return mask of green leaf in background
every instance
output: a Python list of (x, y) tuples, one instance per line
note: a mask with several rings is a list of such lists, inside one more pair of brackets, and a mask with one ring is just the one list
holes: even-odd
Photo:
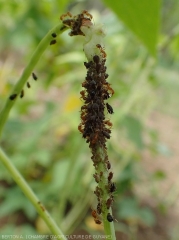
[(151, 1), (145, 0), (103, 0), (117, 15), (132, 32), (137, 35), (153, 56), (156, 56), (156, 50), (158, 34), (159, 29), (160, 17), (160, 0), (149, 0)]
[(127, 197), (127, 198), (122, 199), (118, 204), (118, 211), (117, 213), (120, 219), (126, 220), (129, 221), (136, 222), (140, 223), (141, 222), (147, 225), (148, 226), (152, 226), (155, 224), (156, 220), (154, 215), (151, 210), (147, 207), (141, 207), (139, 203), (136, 199)]
[(143, 128), (142, 124), (139, 119), (135, 118), (132, 116), (126, 116), (123, 121), (122, 124), (126, 129), (128, 138), (132, 141), (133, 141), (136, 146), (140, 149), (143, 149), (144, 145), (143, 138), (142, 134)]

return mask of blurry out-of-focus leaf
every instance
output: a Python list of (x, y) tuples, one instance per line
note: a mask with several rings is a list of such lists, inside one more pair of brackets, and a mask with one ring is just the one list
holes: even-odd
[(24, 200), (23, 201), (22, 209), (28, 218), (31, 220), (35, 219), (36, 215), (36, 210), (30, 201), (26, 202), (25, 200), (25, 196), (23, 196)]
[(167, 214), (168, 208), (167, 204), (166, 203), (161, 201), (161, 203), (160, 201), (157, 207), (160, 212), (164, 215), (165, 214)]
[(157, 150), (159, 153), (164, 155), (165, 156), (171, 156), (172, 154), (171, 150), (165, 145), (161, 143), (160, 143), (158, 144), (157, 145)]
[(116, 186), (117, 184), (117, 191), (119, 194), (123, 194), (126, 190), (126, 189), (130, 189), (132, 186), (132, 182), (137, 178), (136, 175), (133, 170), (133, 162), (132, 162), (126, 166), (121, 173), (121, 174), (118, 175), (118, 180)]
[(53, 170), (52, 176), (53, 176), (51, 185), (53, 189), (58, 190), (63, 186), (66, 179), (66, 176), (67, 172), (70, 162), (67, 160), (63, 160), (65, 161), (61, 161), (56, 164)]
[(136, 146), (140, 149), (142, 149), (144, 146), (142, 134), (142, 125), (140, 121), (138, 119), (131, 116), (126, 116), (123, 121), (122, 123), (123, 125), (126, 129), (128, 136), (129, 139), (134, 142)]
[(165, 172), (161, 170), (158, 170), (154, 172), (153, 175), (154, 180), (162, 180), (166, 178), (166, 173)]
[(118, 208), (118, 214), (121, 219), (124, 219), (128, 221), (129, 222), (142, 222), (149, 226), (152, 226), (155, 222), (155, 218), (152, 212), (149, 208), (145, 207), (141, 208), (138, 203), (136, 199), (129, 198), (125, 198), (119, 203)]
[(1, 217), (6, 216), (10, 214), (12, 214), (12, 212), (15, 212), (19, 210), (25, 210), (26, 213), (28, 217), (32, 219), (35, 217), (36, 213), (35, 209), (34, 208), (30, 202), (26, 202), (25, 200), (25, 196), (22, 193), (18, 187), (13, 187), (15, 188), (11, 188), (11, 191), (8, 191), (6, 195), (5, 201), (2, 202), (0, 206)]
[(155, 224), (155, 217), (151, 210), (152, 209), (150, 209), (146, 207), (145, 208), (141, 208), (139, 211), (140, 215), (140, 217), (145, 224), (149, 226), (151, 226)]
[(15, 233), (16, 229), (15, 230), (15, 225), (11, 224), (9, 224), (7, 225), (3, 226), (5, 227), (1, 227), (0, 232), (1, 235), (7, 234), (5, 235), (10, 234), (11, 234)]
[(49, 165), (51, 160), (51, 156), (48, 150), (44, 149), (41, 150), (37, 151), (39, 152), (36, 152), (34, 157), (37, 163), (38, 162), (41, 166), (48, 167)]
[(156, 56), (156, 48), (159, 29), (160, 15), (160, 0), (152, 0), (148, 1), (144, 0), (112, 0), (114, 1), (108, 0), (103, 0), (117, 15), (133, 33), (137, 35), (153, 56)]
[(18, 199), (19, 201), (18, 197), (15, 202), (13, 198), (9, 198), (1, 204), (0, 209), (1, 213), (1, 217), (3, 217), (9, 214), (12, 214), (10, 213), (17, 211), (15, 210), (19, 210), (19, 203)]
[(0, 232), (1, 235), (10, 235), (14, 234), (14, 237), (17, 233), (18, 231), (18, 237), (19, 235), (18, 239), (23, 239), (23, 235), (26, 236), (24, 235), (30, 234), (31, 236), (37, 234), (37, 231), (30, 225), (25, 224), (18, 227), (12, 224), (7, 224), (9, 225), (5, 225), (5, 227), (1, 227)]

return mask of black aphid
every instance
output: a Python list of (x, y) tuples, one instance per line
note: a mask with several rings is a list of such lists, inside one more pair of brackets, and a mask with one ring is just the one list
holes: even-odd
[(110, 106), (107, 102), (106, 104), (108, 112), (108, 113), (113, 114), (114, 112), (112, 106), (111, 108), (111, 104)]
[(109, 222), (113, 222), (114, 219), (113, 218), (111, 214), (109, 212), (107, 215), (107, 219)]
[(29, 82), (27, 82), (27, 87), (30, 88), (31, 87)]
[(52, 41), (51, 39), (50, 45), (52, 45), (56, 43), (56, 40), (54, 38)]
[(56, 33), (52, 33), (52, 37), (56, 38), (57, 36), (57, 34)]
[(36, 81), (38, 78), (34, 72), (32, 74), (33, 79)]
[(9, 98), (10, 100), (14, 100), (17, 96), (17, 94), (12, 94)]
[(20, 98), (23, 98), (24, 96), (24, 90), (22, 90), (20, 94)]

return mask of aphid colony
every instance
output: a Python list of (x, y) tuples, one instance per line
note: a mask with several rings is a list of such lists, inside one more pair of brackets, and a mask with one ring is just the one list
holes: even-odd
[[(17, 93), (13, 93), (15, 94), (10, 95), (9, 99), (12, 100), (17, 99), (15, 98), (19, 95)], [(34, 72), (32, 72), (32, 77), (36, 82), (38, 78)], [(20, 93), (20, 98), (23, 98), (25, 93), (24, 92), (23, 88)], [(30, 88), (31, 86), (29, 82), (26, 83), (27, 88)]]
[[(104, 209), (108, 210), (112, 206), (114, 197), (114, 192), (116, 191), (116, 187), (112, 179), (114, 174), (110, 171), (111, 167), (111, 164), (108, 158), (107, 151), (106, 142), (110, 137), (112, 124), (109, 119), (105, 119), (105, 108), (107, 113), (114, 114), (112, 106), (108, 103), (104, 103), (115, 93), (111, 86), (107, 81), (108, 75), (106, 72), (106, 68), (105, 64), (106, 60), (106, 53), (104, 49), (101, 45), (97, 43), (95, 47), (97, 53), (91, 56), (91, 61), (85, 62), (83, 63), (87, 70), (87, 74), (85, 80), (82, 84), (83, 90), (80, 92), (81, 98), (84, 102), (84, 104), (81, 108), (81, 122), (78, 128), (84, 139), (85, 137), (87, 144), (88, 142), (92, 153), (92, 158), (93, 164), (96, 170), (95, 174), (93, 176), (97, 184), (94, 194), (97, 196), (97, 206), (95, 210), (92, 210), (92, 215), (96, 224), (101, 224), (100, 215), (103, 213)], [(93, 25), (91, 21), (93, 16), (85, 10), (82, 13), (75, 16), (68, 12), (60, 17), (61, 20), (64, 26), (60, 29), (62, 30), (67, 27), (72, 31), (68, 34), (71, 36), (80, 35), (84, 36), (85, 35), (81, 30), (81, 26), (87, 26), (88, 28)], [(109, 212), (106, 215), (106, 220), (110, 222), (114, 219)], [(105, 174), (101, 171), (97, 171), (102, 163)], [(106, 182), (105, 189), (100, 187), (100, 183), (108, 181)], [(103, 152), (103, 160), (98, 152), (101, 148)], [(103, 198), (105, 191), (105, 196), (107, 195), (110, 196), (106, 199)]]
[(85, 81), (81, 84), (86, 90), (80, 91), (81, 97), (84, 101), (85, 105), (81, 106), (81, 117), (82, 123), (77, 127), (82, 134), (84, 138), (86, 138), (88, 143), (90, 143), (91, 149), (96, 143), (100, 144), (106, 148), (105, 142), (107, 137), (109, 140), (111, 131), (112, 124), (109, 120), (105, 120), (104, 110), (106, 105), (108, 113), (112, 114), (113, 110), (111, 106), (107, 103), (105, 105), (104, 101), (111, 97), (114, 93), (114, 91), (106, 80), (108, 76), (105, 72), (106, 71), (105, 62), (104, 58), (100, 63), (100, 58), (97, 54), (93, 58), (93, 60), (88, 63), (85, 62), (84, 64), (87, 69), (87, 75)]
[[(106, 107), (106, 109), (109, 114), (113, 114), (113, 109), (109, 103), (104, 102), (111, 97), (114, 93), (114, 91), (109, 83), (107, 82), (108, 74), (106, 74), (105, 58), (104, 49), (101, 53), (101, 57), (97, 55), (93, 56), (93, 61), (83, 63), (87, 70), (86, 80), (81, 84), (85, 89), (80, 92), (81, 97), (84, 101), (84, 104), (81, 108), (81, 122), (78, 128), (81, 133), (83, 138), (85, 138), (90, 147), (93, 154), (91, 158), (94, 166), (97, 170), (98, 166), (99, 156), (96, 155), (97, 149), (99, 146), (103, 148), (106, 153), (105, 162), (106, 170), (110, 171), (108, 175), (108, 183), (106, 187), (109, 197), (105, 203), (107, 210), (111, 207), (113, 203), (113, 194), (116, 189), (114, 182), (112, 182), (113, 174), (110, 170), (111, 166), (107, 155), (106, 140), (110, 138), (112, 124), (110, 120), (106, 120), (104, 111)], [(103, 190), (97, 185), (94, 192), (97, 197), (98, 202), (96, 212), (96, 217), (93, 216), (94, 218), (95, 223), (100, 224), (101, 222), (97, 216), (102, 213), (102, 201)], [(101, 180), (103, 175), (103, 172), (98, 173), (96, 171), (93, 177), (98, 184)], [(110, 222), (112, 221), (112, 217), (109, 212), (106, 219)], [(93, 210), (93, 215), (94, 215), (95, 210)]]

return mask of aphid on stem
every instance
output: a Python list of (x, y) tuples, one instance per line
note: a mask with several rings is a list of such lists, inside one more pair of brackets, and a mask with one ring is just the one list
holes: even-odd
[(66, 18), (68, 17), (72, 18), (72, 14), (69, 12), (65, 13), (67, 14), (62, 14), (60, 17), (61, 22), (62, 21)]
[(109, 212), (107, 215), (107, 220), (110, 222), (114, 221), (114, 220), (111, 214)]
[(98, 219), (94, 219), (95, 223), (100, 225), (102, 222)]
[(29, 82), (27, 82), (27, 87), (30, 88), (31, 87)]
[(86, 98), (85, 94), (86, 92), (87, 91), (84, 90), (80, 91), (81, 97), (82, 98), (85, 100), (85, 96)]
[(113, 114), (114, 112), (113, 113), (113, 108), (111, 106), (111, 104), (110, 106), (107, 102), (106, 105), (108, 113)]
[(98, 55), (94, 55), (96, 56), (93, 56), (93, 60), (95, 63), (99, 63), (100, 61), (100, 59)]
[(96, 224), (101, 224), (102, 223), (100, 219), (99, 221), (99, 217), (96, 211), (97, 210), (95, 210), (91, 208), (92, 211), (91, 214)]
[(114, 200), (113, 201), (113, 196), (110, 196), (109, 200), (108, 198), (106, 202), (107, 209), (109, 209), (111, 206)]
[(110, 182), (112, 180), (113, 176), (113, 172), (110, 172), (108, 176), (108, 182)]
[(112, 96), (114, 94), (114, 90), (108, 85), (107, 89), (111, 94)]
[(110, 185), (109, 183), (109, 189), (110, 193), (112, 193), (116, 191), (116, 186), (114, 182), (113, 181)]
[(82, 134), (84, 132), (84, 128), (81, 123), (78, 127), (78, 129)]
[(101, 205), (100, 201), (97, 205), (97, 213), (100, 215), (102, 212)]
[(108, 132), (104, 131), (102, 131), (102, 134), (108, 139), (110, 139), (110, 134)]
[(111, 128), (113, 125), (109, 120), (106, 120), (103, 122)]
[(99, 183), (100, 179), (97, 173), (96, 173), (94, 174), (93, 175), (93, 176), (96, 182)]
[(101, 48), (103, 47), (99, 44), (98, 44), (95, 46), (99, 49), (102, 56), (102, 58), (106, 58), (107, 56), (106, 51), (105, 53), (104, 48)]
[(57, 37), (57, 34), (56, 33), (52, 33), (52, 37), (55, 38)]
[(91, 21), (93, 17), (87, 10), (85, 10), (81, 13), (84, 14), (90, 18)]
[(9, 98), (10, 100), (14, 100), (17, 96), (17, 94), (12, 94)]
[(53, 45), (57, 42), (54, 38), (52, 41), (51, 39), (50, 45)]
[(106, 163), (108, 171), (110, 168), (111, 170), (111, 164), (108, 160)]
[(24, 90), (21, 90), (20, 97), (21, 98), (25, 97), (24, 96)]
[(32, 72), (32, 76), (35, 81), (38, 79), (38, 78), (34, 72)]

